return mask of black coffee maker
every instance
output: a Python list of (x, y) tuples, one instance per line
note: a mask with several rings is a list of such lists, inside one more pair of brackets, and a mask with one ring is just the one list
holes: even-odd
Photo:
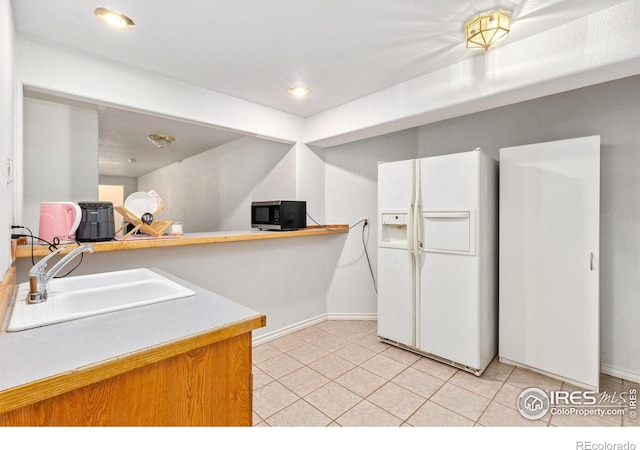
[(76, 240), (83, 242), (96, 242), (113, 240), (115, 234), (114, 211), (112, 202), (106, 202), (94, 201), (92, 202), (78, 202), (82, 215), (79, 226), (76, 231)]

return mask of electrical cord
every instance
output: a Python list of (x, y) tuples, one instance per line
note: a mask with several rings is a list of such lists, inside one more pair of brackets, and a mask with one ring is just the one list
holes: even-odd
[(365, 254), (371, 275), (375, 292), (378, 293), (377, 285), (375, 277), (373, 271), (371, 263), (367, 249), (364, 237), (365, 232), (364, 234), (365, 229), (368, 225), (368, 220), (364, 219), (364, 223), (362, 229), (362, 241)]
[[(66, 277), (76, 270), (81, 264), (83, 260), (84, 254), (84, 252), (83, 252), (81, 253), (80, 254), (80, 259), (76, 265), (66, 273), (66, 274), (54, 277), (55, 278), (62, 278)], [(79, 245), (82, 245), (82, 243), (76, 240), (75, 242)]]
[[(314, 219), (307, 213), (306, 212), (307, 217), (318, 226), (322, 228), (326, 229), (330, 231), (339, 231), (339, 229), (332, 228), (325, 226), (327, 225), (322, 225), (319, 223)], [(353, 225), (348, 228), (348, 230), (350, 230), (355, 227), (359, 224), (365, 222), (367, 222), (367, 219), (362, 219)]]
[[(31, 257), (32, 265), (35, 265), (34, 252), (34, 241), (35, 239), (32, 231), (27, 227), (15, 225), (11, 225), (11, 230), (18, 229), (28, 230), (29, 234), (22, 234), (12, 233), (12, 237), (31, 237)], [(47, 242), (50, 246), (50, 252), (51, 250), (51, 246), (55, 244)]]
[[(349, 227), (348, 230), (352, 229), (361, 223), (363, 223), (362, 232), (362, 242), (369, 269), (371, 274), (374, 289), (376, 293), (378, 293), (377, 284), (368, 252), (366, 245), (365, 238), (365, 229), (368, 225), (368, 219), (362, 219)], [(322, 228), (326, 229), (330, 231), (337, 231), (337, 229), (328, 227), (320, 224), (315, 220), (307, 213), (305, 214), (317, 225)]]
[[(30, 233), (29, 234), (19, 233), (12, 233), (12, 237), (31, 237), (31, 258), (32, 266), (35, 265), (34, 250), (34, 241), (36, 240), (41, 241), (49, 245), (48, 249), (51, 253), (56, 250), (60, 244), (60, 240), (57, 236), (53, 238), (52, 243), (38, 236), (34, 236), (32, 231), (28, 227), (15, 225), (11, 225), (11, 230), (19, 229), (26, 230)], [(70, 270), (66, 274), (59, 276), (53, 278), (63, 278), (69, 275), (79, 267), (83, 260), (84, 253), (81, 253), (79, 262)], [(78, 240), (74, 241), (79, 245), (82, 245)]]

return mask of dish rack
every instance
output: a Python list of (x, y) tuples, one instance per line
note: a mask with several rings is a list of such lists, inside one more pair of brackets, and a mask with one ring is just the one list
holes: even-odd
[[(116, 211), (124, 217), (124, 224), (116, 231), (116, 235), (120, 232), (126, 229), (128, 225), (133, 225), (134, 228), (122, 236), (122, 239), (126, 239), (130, 237), (138, 231), (144, 234), (156, 237), (162, 236), (165, 230), (173, 224), (173, 221), (164, 221), (154, 220), (150, 225), (142, 221), (143, 220), (123, 206), (114, 206)], [(165, 207), (161, 204), (157, 210), (152, 213), (154, 217)]]

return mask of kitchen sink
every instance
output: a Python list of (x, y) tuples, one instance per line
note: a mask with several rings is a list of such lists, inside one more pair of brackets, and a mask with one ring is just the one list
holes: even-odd
[(145, 268), (134, 269), (78, 276), (51, 280), (47, 287), (48, 299), (42, 303), (28, 304), (29, 283), (23, 283), (18, 286), (17, 296), (7, 330), (12, 332), (128, 309), (196, 295), (195, 292), (157, 273)]

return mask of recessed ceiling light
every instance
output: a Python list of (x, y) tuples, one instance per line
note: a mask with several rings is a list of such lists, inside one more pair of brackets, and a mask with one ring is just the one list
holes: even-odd
[(296, 86), (289, 88), (288, 91), (290, 94), (298, 97), (302, 97), (307, 95), (311, 92), (310, 91), (309, 89), (303, 86)]
[(124, 14), (117, 11), (108, 9), (103, 7), (99, 7), (94, 10), (94, 15), (96, 15), (100, 20), (109, 25), (118, 28), (131, 28), (135, 26), (134, 21)]

